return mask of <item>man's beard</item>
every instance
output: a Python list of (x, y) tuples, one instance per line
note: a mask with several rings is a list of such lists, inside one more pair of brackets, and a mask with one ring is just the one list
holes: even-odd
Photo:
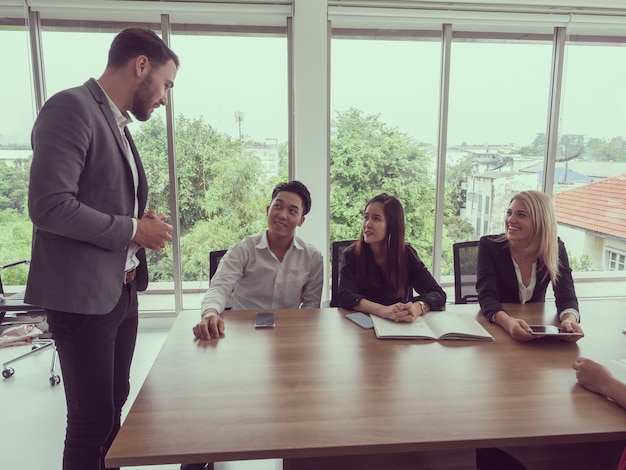
[(142, 121), (147, 121), (151, 115), (151, 111), (154, 107), (154, 103), (152, 102), (150, 90), (153, 82), (152, 75), (152, 70), (147, 77), (140, 83), (133, 97), (133, 101), (131, 111), (137, 120)]

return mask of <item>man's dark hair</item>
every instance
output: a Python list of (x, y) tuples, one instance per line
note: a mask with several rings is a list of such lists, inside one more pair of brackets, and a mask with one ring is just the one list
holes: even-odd
[(311, 206), (311, 198), (310, 193), (306, 186), (299, 181), (293, 180), (294, 181), (285, 182), (278, 184), (274, 189), (272, 195), (272, 199), (273, 201), (280, 191), (286, 192), (290, 192), (296, 194), (301, 198), (303, 207), (303, 216), (307, 214), (310, 210)]
[(161, 39), (154, 31), (142, 28), (127, 28), (122, 31), (114, 38), (109, 51), (107, 67), (116, 68), (121, 68), (134, 58), (140, 55), (145, 55), (152, 64), (157, 67), (162, 66), (170, 60), (174, 62), (177, 68), (179, 67), (179, 58)]

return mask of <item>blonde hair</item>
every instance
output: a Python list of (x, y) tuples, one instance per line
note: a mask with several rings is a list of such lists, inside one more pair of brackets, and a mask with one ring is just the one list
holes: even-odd
[(526, 252), (533, 255), (545, 265), (549, 277), (553, 285), (557, 283), (560, 265), (559, 261), (557, 228), (556, 215), (552, 198), (544, 192), (533, 190), (519, 192), (512, 197), (510, 201), (518, 200), (525, 205), (529, 213), (532, 223), (532, 229), (530, 242), (527, 248)]

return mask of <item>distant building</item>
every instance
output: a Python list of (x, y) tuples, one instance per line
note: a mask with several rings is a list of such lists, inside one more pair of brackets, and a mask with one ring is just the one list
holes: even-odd
[[(572, 169), (565, 167), (555, 167), (554, 180), (553, 193), (558, 193), (566, 190), (570, 190), (576, 187), (590, 183), (594, 181), (594, 179), (590, 177), (572, 170)], [(538, 172), (541, 186), (543, 186), (543, 171)]]
[(252, 142), (247, 144), (246, 149), (249, 153), (257, 157), (263, 166), (265, 174), (265, 179), (268, 179), (274, 176), (278, 176), (280, 174), (279, 161), (279, 148), (277, 140), (273, 139), (267, 139), (273, 141), (269, 143)]
[(480, 173), (499, 170), (504, 171), (522, 171), (527, 167), (543, 160), (543, 156), (523, 156), (512, 152), (514, 149), (514, 144), (504, 144), (502, 145), (487, 145), (479, 146), (475, 145), (461, 146), (454, 146), (448, 148), (446, 157), (448, 165), (454, 165), (458, 163), (470, 155)]
[(539, 176), (534, 173), (509, 172), (503, 171), (494, 171), (486, 173), (472, 175), (468, 178), (467, 191), (467, 198), (464, 218), (473, 225), (476, 238), (485, 235), (502, 233), (504, 229), (503, 224), (506, 210), (513, 195), (518, 192), (525, 189), (539, 189)]
[(560, 236), (567, 240), (567, 249), (575, 256), (579, 257), (585, 254), (589, 256), (594, 270), (609, 271), (626, 271), (626, 174), (601, 180), (567, 191), (561, 192), (555, 195), (555, 202)]

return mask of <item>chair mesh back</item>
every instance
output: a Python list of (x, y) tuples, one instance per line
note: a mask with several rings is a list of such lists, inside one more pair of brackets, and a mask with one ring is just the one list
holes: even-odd
[(469, 242), (463, 242), (454, 244), (454, 264), (455, 286), (455, 303), (459, 304), (479, 301), (476, 289), (477, 269), (477, 259), (478, 241), (471, 241)]
[(212, 279), (218, 267), (219, 263), (224, 255), (228, 250), (218, 250), (210, 252), (209, 269), (209, 280)]
[(338, 296), (338, 282), (342, 264), (344, 250), (354, 243), (354, 240), (346, 240), (342, 241), (333, 242), (332, 247), (332, 270), (331, 277), (332, 281), (331, 288), (331, 296), (330, 307), (339, 307)]

